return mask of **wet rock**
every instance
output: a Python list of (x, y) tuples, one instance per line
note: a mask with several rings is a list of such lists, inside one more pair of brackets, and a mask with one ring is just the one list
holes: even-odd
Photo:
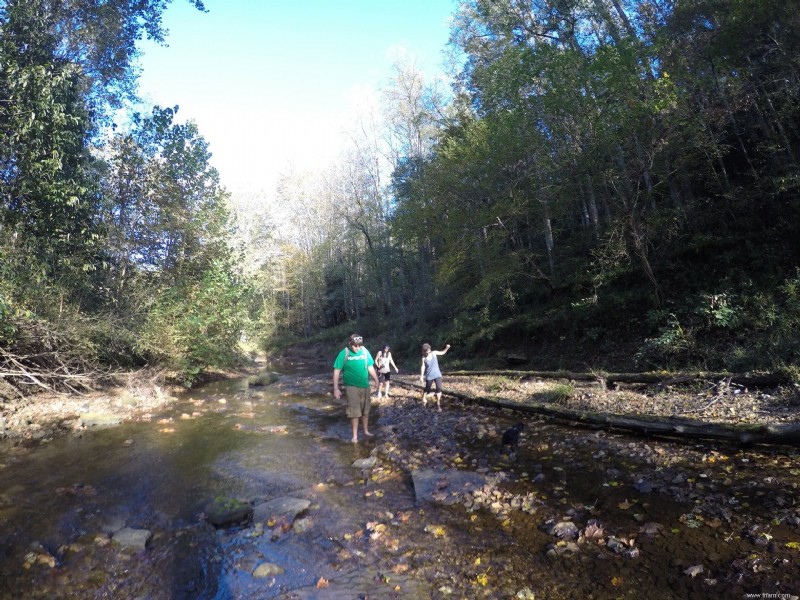
[(487, 484), (487, 478), (483, 475), (475, 472), (452, 469), (439, 470), (433, 469), (420, 469), (412, 471), (412, 478), (417, 502), (437, 502), (449, 505), (459, 502), (465, 494), (470, 494)]
[(569, 541), (560, 541), (548, 549), (547, 556), (551, 557), (564, 556), (568, 557), (580, 553), (580, 547), (575, 542)]
[(270, 563), (262, 563), (256, 567), (252, 574), (256, 578), (266, 578), (271, 577), (282, 574), (285, 572), (283, 568), (277, 565)]
[(120, 424), (123, 420), (121, 415), (117, 414), (100, 412), (84, 412), (79, 415), (81, 424), (86, 427), (95, 427), (114, 426)]
[(253, 508), (248, 504), (236, 499), (224, 497), (217, 497), (206, 505), (205, 512), (207, 521), (217, 528), (221, 528), (240, 524), (248, 522), (253, 514)]
[(313, 519), (310, 517), (304, 517), (306, 518), (301, 518), (294, 522), (293, 529), (296, 533), (303, 533), (309, 530), (313, 527), (314, 523)]
[(573, 523), (569, 521), (563, 521), (550, 525), (547, 530), (548, 534), (556, 536), (563, 540), (573, 540), (577, 538), (579, 533), (578, 527)]
[(356, 460), (352, 463), (352, 467), (359, 469), (371, 469), (377, 464), (377, 459), (374, 455), (366, 458)]
[(112, 538), (113, 542), (123, 547), (139, 551), (145, 550), (148, 542), (152, 536), (152, 532), (144, 529), (123, 528), (115, 533)]
[(305, 499), (290, 497), (280, 497), (269, 501), (258, 504), (253, 511), (253, 520), (257, 522), (266, 522), (270, 520), (283, 520), (290, 523), (294, 521), (297, 516), (307, 510), (310, 505), (310, 501)]
[(621, 540), (613, 536), (610, 536), (607, 541), (608, 548), (618, 554), (627, 551), (627, 545)]

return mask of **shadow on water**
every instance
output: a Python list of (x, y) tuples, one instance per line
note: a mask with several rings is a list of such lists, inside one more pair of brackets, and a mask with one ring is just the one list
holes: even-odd
[[(6, 448), (0, 455), (0, 598), (297, 599), (368, 598), (714, 598), (747, 592), (795, 589), (796, 557), (783, 548), (758, 545), (763, 540), (784, 544), (800, 537), (775, 510), (794, 502), (799, 476), (797, 455), (745, 453), (699, 445), (682, 447), (560, 427), (530, 419), (514, 461), (501, 454), (496, 433), (511, 423), (502, 416), (458, 405), (440, 414), (422, 410), (411, 401), (375, 408), (376, 439), (353, 446), (342, 406), (323, 394), (295, 395), (271, 388), (249, 388), (243, 379), (214, 383), (184, 395), (170, 410), (147, 421), (88, 431), (34, 449)], [(439, 466), (479, 472), (487, 475), (486, 504), (420, 504), (415, 497), (410, 471), (433, 462)], [(296, 514), (261, 513), (262, 521), (216, 530), (203, 518), (207, 502), (219, 496), (238, 498), (258, 509), (279, 498), (303, 502)], [(150, 533), (146, 549), (120, 547), (111, 537), (125, 527)], [(573, 523), (583, 536), (592, 521), (605, 531), (589, 542), (552, 533)], [(352, 462), (372, 456), (378, 458), (377, 467), (357, 469)], [(749, 587), (737, 584), (733, 564), (741, 563)], [(773, 526), (753, 532), (753, 520)], [(697, 564), (706, 568), (699, 577), (689, 574)]]

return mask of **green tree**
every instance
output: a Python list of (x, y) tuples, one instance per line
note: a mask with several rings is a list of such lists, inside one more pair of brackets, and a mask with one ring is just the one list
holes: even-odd
[(228, 246), (234, 231), (227, 204), (228, 195), (220, 185), (218, 173), (209, 164), (210, 156), (207, 143), (199, 133), (195, 123), (175, 123), (176, 110), (155, 107), (150, 117), (134, 116), (131, 132), (117, 134), (109, 145), (108, 168), (102, 183), (106, 202), (102, 220), (107, 226), (108, 278), (107, 288), (117, 312), (130, 317), (133, 328), (144, 327), (145, 333), (139, 348), (158, 361), (176, 362), (191, 379), (205, 366), (229, 364), (237, 349), (238, 335), (244, 319), (245, 288), (234, 268), (235, 252)]

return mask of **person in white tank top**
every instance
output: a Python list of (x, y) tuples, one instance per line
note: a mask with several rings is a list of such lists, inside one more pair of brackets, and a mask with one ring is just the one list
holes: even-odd
[(420, 376), (420, 380), (425, 386), (422, 397), (423, 406), (427, 405), (427, 400), (433, 385), (437, 385), (435, 394), (437, 402), (437, 408), (441, 413), (442, 375), (438, 363), (438, 357), (447, 353), (451, 346), (448, 343), (443, 350), (439, 351), (432, 350), (430, 344), (426, 343), (422, 345), (422, 359)]

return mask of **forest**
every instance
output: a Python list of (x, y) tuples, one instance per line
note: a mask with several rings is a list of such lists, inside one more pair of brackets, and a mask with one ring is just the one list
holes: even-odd
[(28, 391), (44, 388), (79, 390), (120, 371), (150, 367), (174, 371), (188, 387), (210, 368), (234, 368), (253, 353), (306, 344), (340, 344), (354, 330), (376, 345), (391, 340), (396, 356), (416, 356), (420, 342), (451, 343), (462, 364), (488, 364), (510, 354), (524, 356), (535, 369), (782, 371), (800, 380), (800, 6), (793, 0), (462, 0), (454, 10), (449, 48), (453, 68), (449, 82), (427, 81), (413, 63), (398, 61), (383, 91), (379, 110), (359, 115), (339, 160), (323, 172), (287, 172), (277, 188), (257, 197), (235, 198), (220, 181), (198, 123), (181, 121), (179, 107), (141, 107), (136, 98), (138, 40), (166, 41), (162, 17), (169, 0), (4, 0), (0, 5), (0, 382)]

